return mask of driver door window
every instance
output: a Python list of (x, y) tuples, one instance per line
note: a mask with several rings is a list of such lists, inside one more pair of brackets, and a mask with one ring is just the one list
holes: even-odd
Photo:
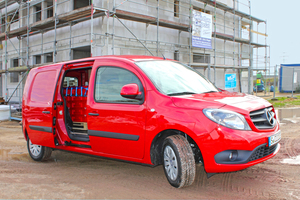
[(127, 70), (121, 68), (113, 67), (100, 67), (97, 71), (96, 75), (95, 90), (95, 101), (97, 102), (116, 103), (138, 103), (141, 101), (136, 99), (131, 99), (125, 98), (120, 95), (120, 92), (123, 86), (127, 84), (136, 83), (139, 87), (141, 92), (142, 88), (142, 85), (140, 81), (137, 76), (136, 76), (131, 72)]

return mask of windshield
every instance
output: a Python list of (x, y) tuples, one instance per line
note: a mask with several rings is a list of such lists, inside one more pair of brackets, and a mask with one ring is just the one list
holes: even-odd
[(175, 95), (196, 94), (214, 92), (218, 92), (218, 90), (212, 83), (195, 71), (195, 70), (177, 62), (169, 61), (163, 60), (165, 61), (141, 61), (136, 63), (146, 74), (151, 80), (158, 90), (163, 93), (170, 96)]

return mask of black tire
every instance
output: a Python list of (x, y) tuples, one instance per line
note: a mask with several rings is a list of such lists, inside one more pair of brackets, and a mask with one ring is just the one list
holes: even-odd
[[(168, 137), (164, 140), (163, 147), (163, 156), (162, 154), (163, 161), (163, 165), (165, 174), (169, 182), (173, 187), (180, 188), (192, 185), (195, 179), (196, 171), (195, 161), (193, 153), (189, 143), (182, 135), (173, 135)], [(177, 169), (177, 174), (176, 172)]]
[[(43, 161), (47, 160), (51, 157), (52, 149), (48, 147), (45, 147), (40, 145), (36, 145), (32, 144), (28, 136), (27, 138), (27, 146), (28, 152), (31, 158), (35, 161)], [(36, 147), (35, 149), (33, 148)]]

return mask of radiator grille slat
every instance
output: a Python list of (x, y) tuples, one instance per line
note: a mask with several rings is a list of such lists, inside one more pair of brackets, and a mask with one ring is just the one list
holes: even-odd
[(261, 129), (271, 129), (275, 126), (276, 122), (276, 119), (274, 118), (275, 114), (272, 107), (268, 107), (263, 109), (257, 110), (250, 112), (250, 117), (253, 123), (256, 127), (256, 128)]

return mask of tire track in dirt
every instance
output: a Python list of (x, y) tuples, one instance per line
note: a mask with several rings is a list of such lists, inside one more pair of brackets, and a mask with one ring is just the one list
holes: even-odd
[(196, 170), (195, 185), (197, 185), (197, 188), (202, 188), (203, 186), (207, 186), (208, 184), (207, 174), (206, 173), (204, 169), (204, 166), (202, 166), (198, 165), (197, 167), (196, 165)]
[(297, 141), (296, 140), (298, 139), (292, 138), (294, 139), (290, 138), (285, 138), (285, 146), (284, 146), (287, 153), (289, 157), (294, 157), (298, 156), (298, 154), (295, 148), (296, 145), (295, 145)]
[[(286, 182), (283, 177), (281, 171), (269, 169), (264, 167), (260, 167), (255, 166), (257, 167), (249, 168), (241, 172), (237, 173), (237, 176), (233, 176), (232, 180), (233, 186), (233, 188), (231, 192), (237, 193), (238, 195), (248, 199), (273, 199), (275, 193), (273, 189), (272, 191), (272, 187), (265, 187), (268, 186), (280, 184), (283, 182)], [(246, 179), (249, 182), (245, 182)]]
[(221, 180), (222, 184), (221, 188), (224, 192), (228, 192), (227, 193), (232, 191), (233, 189), (232, 180), (231, 182), (232, 178), (231, 176), (233, 175), (230, 173), (225, 173), (224, 175), (223, 173), (222, 182)]

